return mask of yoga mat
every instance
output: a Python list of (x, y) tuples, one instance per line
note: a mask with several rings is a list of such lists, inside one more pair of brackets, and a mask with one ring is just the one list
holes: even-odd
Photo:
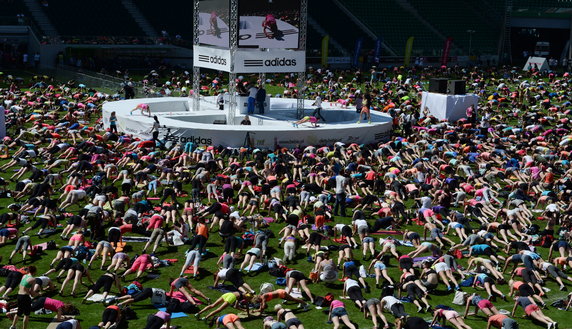
[[(87, 299), (88, 301), (97, 302), (102, 302), (104, 301), (103, 296), (103, 294), (95, 294), (93, 295)], [(112, 295), (108, 295), (105, 301), (108, 302), (115, 298), (117, 296)]]
[(400, 231), (394, 231), (384, 230), (380, 230), (376, 232), (372, 232), (371, 234), (376, 234), (376, 235), (380, 234), (397, 235), (403, 235), (404, 232)]
[(116, 247), (115, 248), (115, 252), (121, 252), (123, 251), (126, 244), (126, 242), (118, 242)]
[(125, 242), (148, 242), (150, 239), (150, 237), (146, 237), (130, 236), (123, 236), (122, 239)]
[[(173, 312), (175, 313), (171, 313), (171, 319), (174, 319), (183, 317), (187, 317), (189, 316), (185, 313), (181, 312)], [(159, 307), (161, 308), (156, 308), (160, 311), (166, 312), (166, 308), (164, 307)]]
[[(56, 329), (56, 328), (62, 321), (57, 321), (55, 316), (53, 319), (48, 325), (46, 329)], [(75, 318), (75, 316), (65, 316), (68, 318)]]
[(420, 262), (426, 259), (437, 259), (432, 256), (426, 256), (422, 257), (417, 257), (412, 260), (415, 262)]
[[(191, 274), (195, 273), (193, 271), (194, 267), (192, 265), (188, 267), (184, 272), (184, 274)], [(197, 271), (197, 274), (201, 273), (200, 272), (200, 271), (201, 270)]]

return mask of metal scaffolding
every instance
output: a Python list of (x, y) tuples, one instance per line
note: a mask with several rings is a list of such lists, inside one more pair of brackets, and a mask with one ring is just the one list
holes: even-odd
[(230, 0), (230, 21), (229, 25), (230, 41), (229, 45), (230, 51), (230, 57), (231, 65), (230, 63), (229, 84), (229, 92), (230, 96), (229, 100), (229, 104), (227, 112), (227, 125), (234, 125), (237, 105), (236, 94), (236, 74), (234, 71), (234, 59), (236, 51), (238, 47), (239, 22), (238, 11), (238, 0)]
[[(200, 68), (193, 65), (193, 78), (192, 82), (193, 86), (193, 102), (192, 111), (197, 112), (200, 108)], [(199, 0), (194, 0), (193, 27), (193, 45), (199, 45), (199, 32), (200, 34), (199, 27)]]
[[(299, 50), (306, 50), (307, 26), (307, 20), (308, 0), (301, 0), (300, 22), (299, 31)], [(298, 72), (297, 81), (297, 87), (298, 91), (297, 98), (297, 118), (300, 119), (304, 116), (304, 104), (306, 88), (305, 87), (305, 79), (306, 71), (301, 71), (303, 72)]]

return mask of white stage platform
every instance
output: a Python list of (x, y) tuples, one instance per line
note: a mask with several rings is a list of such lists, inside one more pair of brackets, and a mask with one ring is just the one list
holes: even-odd
[(423, 92), (422, 95), (421, 114), (423, 115), (426, 106), (429, 110), (429, 114), (441, 120), (455, 121), (466, 117), (466, 110), (470, 105), (474, 105), (475, 110), (477, 110), (479, 97), (473, 94), (459, 95), (452, 95), (427, 92)]
[[(105, 128), (109, 128), (109, 119), (111, 112), (116, 111), (118, 130), (148, 140), (153, 122), (151, 117), (141, 115), (139, 110), (130, 116), (130, 111), (141, 103), (148, 103), (153, 114), (158, 116), (161, 126), (160, 138), (164, 137), (168, 130), (181, 143), (192, 142), (203, 145), (221, 145), (233, 147), (243, 146), (248, 131), (250, 134), (251, 142), (254, 147), (272, 149), (277, 145), (288, 147), (300, 145), (331, 145), (337, 142), (365, 144), (384, 141), (389, 138), (392, 125), (390, 116), (379, 112), (372, 112), (372, 122), (356, 123), (358, 116), (354, 108), (344, 109), (324, 103), (322, 114), (327, 122), (319, 122), (319, 127), (311, 127), (308, 122), (296, 128), (291, 125), (296, 119), (296, 99), (271, 98), (270, 109), (261, 115), (255, 114), (250, 116), (251, 126), (239, 125), (245, 115), (237, 113), (235, 119), (235, 125), (224, 125), (212, 124), (216, 120), (226, 121), (225, 111), (218, 110), (214, 97), (206, 97), (201, 100), (201, 111), (192, 112), (192, 98), (156, 98), (125, 100), (103, 104), (103, 120)], [(305, 105), (305, 116), (313, 113), (312, 101), (308, 100)]]

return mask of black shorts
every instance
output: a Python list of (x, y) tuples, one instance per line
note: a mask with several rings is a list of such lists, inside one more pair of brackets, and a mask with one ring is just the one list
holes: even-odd
[(350, 237), (354, 234), (353, 233), (350, 226), (345, 225), (347, 226), (342, 227), (341, 232), (342, 235), (346, 237)]
[(356, 286), (355, 286), (348, 288), (347, 293), (348, 295), (352, 301), (363, 301), (365, 300), (363, 296), (360, 288)]
[(408, 297), (414, 300), (419, 298), (423, 297), (424, 294), (422, 289), (421, 289), (415, 283), (411, 283), (405, 288), (407, 289)]
[(65, 258), (61, 260), (60, 261), (56, 266), (55, 269), (56, 271), (64, 269), (65, 270), (69, 270), (73, 264), (74, 263), (72, 259), (70, 258)]
[(244, 281), (242, 273), (236, 269), (232, 268), (227, 271), (226, 276), (226, 280), (232, 283), (232, 285), (238, 288), (244, 285), (245, 281)]
[(30, 295), (24, 295), (18, 294), (17, 297), (17, 308), (18, 306), (17, 315), (19, 316), (26, 315), (24, 316), (29, 316), (31, 312), (31, 310), (32, 300)]
[(399, 260), (399, 265), (401, 269), (408, 270), (412, 268), (413, 266), (413, 260), (410, 258), (404, 258)]
[(39, 297), (34, 300), (31, 305), (31, 311), (34, 312), (43, 308), (44, 308), (46, 297)]
[(292, 272), (291, 270), (289, 277), (294, 279), (298, 281), (307, 280), (307, 277), (301, 272), (297, 270), (293, 270)]
[(523, 284), (518, 288), (519, 292), (519, 295), (522, 297), (528, 297), (534, 295), (535, 293), (533, 288), (527, 284)]
[(71, 269), (75, 271), (79, 271), (83, 273), (85, 270), (85, 268), (81, 263), (77, 262), (70, 266), (70, 270)]
[(345, 267), (345, 273), (346, 277), (351, 277), (355, 276), (355, 277), (359, 278), (359, 270), (356, 265), (352, 265)]
[(68, 224), (76, 226), (80, 226), (82, 221), (82, 218), (79, 216), (75, 215), (69, 218), (71, 219), (68, 220)]
[(108, 322), (115, 323), (118, 319), (119, 314), (117, 310), (113, 308), (106, 308), (103, 313), (102, 316), (102, 323), (106, 324)]
[(10, 288), (15, 289), (21, 281), (23, 275), (21, 272), (15, 271), (11, 271), (7, 276), (6, 283), (3, 285), (7, 288)]
[(98, 292), (102, 287), (104, 292), (109, 292), (114, 282), (114, 278), (108, 275), (103, 275), (92, 285), (93, 286), (89, 289), (95, 291), (93, 292)]
[(313, 231), (310, 235), (308, 240), (311, 245), (320, 245), (323, 238), (321, 234), (314, 232)]
[(288, 329), (289, 328), (292, 326), (297, 326), (302, 325), (302, 322), (297, 318), (292, 318), (285, 322)]

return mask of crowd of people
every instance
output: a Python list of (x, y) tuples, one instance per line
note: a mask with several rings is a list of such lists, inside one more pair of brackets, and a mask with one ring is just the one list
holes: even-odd
[[(483, 328), (558, 327), (558, 315), (570, 306), (566, 291), (572, 280), (570, 234), (572, 207), (570, 107), (570, 75), (550, 72), (521, 72), (508, 68), (394, 68), (362, 72), (311, 70), (305, 86), (326, 102), (344, 101), (344, 107), (367, 106), (370, 111), (385, 111), (393, 117), (394, 127), (390, 140), (375, 144), (301, 145), (295, 148), (255, 149), (188, 143), (165, 146), (158, 133), (149, 141), (101, 124), (101, 104), (115, 97), (73, 82), (59, 84), (40, 76), (25, 89), (13, 82), (0, 89), (0, 109), (6, 113), (7, 136), (0, 145), (2, 213), (0, 217), (0, 243), (5, 281), (0, 290), (11, 328), (30, 328), (30, 313), (40, 310), (56, 313), (57, 329), (122, 328), (126, 321), (137, 321), (146, 329), (170, 328), (175, 313), (194, 314), (183, 326), (208, 324), (231, 329), (249, 327), (257, 323), (270, 329), (303, 329), (305, 324), (327, 322), (335, 328), (365, 326), (421, 329), (445, 323), (458, 329)], [(478, 108), (467, 108), (467, 118), (454, 122), (439, 121), (420, 108), (419, 97), (428, 77), (455, 76), (466, 80), (468, 89), (481, 97)], [(161, 310), (137, 309), (139, 320), (133, 319), (133, 305), (163, 305)]]

